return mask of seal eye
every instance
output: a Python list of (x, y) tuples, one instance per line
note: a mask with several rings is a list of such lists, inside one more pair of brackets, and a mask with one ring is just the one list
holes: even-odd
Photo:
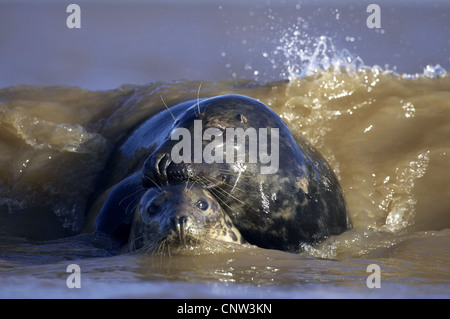
[(199, 199), (201, 200), (198, 200), (196, 204), (195, 204), (198, 208), (202, 210), (206, 210), (209, 206), (207, 201), (203, 199)]
[(155, 204), (151, 204), (147, 207), (147, 211), (149, 215), (155, 215), (159, 210), (159, 206)]

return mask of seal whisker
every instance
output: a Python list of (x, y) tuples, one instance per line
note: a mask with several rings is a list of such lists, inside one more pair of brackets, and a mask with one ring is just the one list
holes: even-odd
[[(216, 195), (217, 191), (213, 188), (212, 187), (209, 191), (214, 194), (216, 199), (218, 200), (224, 205), (231, 210), (231, 208), (223, 199)], [(196, 181), (200, 182), (200, 184), (201, 184), (205, 187), (207, 186), (206, 182), (203, 179), (203, 177), (197, 176), (196, 177)]]
[(145, 193), (146, 190), (142, 188), (123, 198), (119, 203), (119, 205), (120, 207), (123, 202), (123, 201), (132, 196), (136, 197), (135, 198), (133, 201), (132, 199), (125, 208), (124, 210), (126, 213), (130, 212), (129, 207), (130, 209), (130, 205), (134, 204), (132, 210), (131, 208), (131, 212), (135, 210), (138, 206), (139, 204), (139, 200), (136, 200), (141, 197), (143, 193)]
[(218, 193), (216, 194), (220, 194), (224, 196), (228, 196), (235, 200), (241, 204), (246, 204), (243, 201), (238, 198), (227, 191), (220, 187), (218, 187), (214, 190)]
[(172, 257), (170, 251), (170, 243), (167, 243), (167, 252), (169, 256), (170, 259)]
[(217, 194), (217, 190), (213, 189), (209, 189), (212, 194), (214, 194), (216, 199), (223, 205), (230, 210), (232, 210), (232, 209), (219, 195), (221, 194)]
[(221, 194), (217, 194), (217, 191), (215, 190), (211, 190), (212, 193), (216, 195), (214, 196), (219, 200), (221, 204), (225, 206), (225, 207), (231, 211), (232, 211), (232, 207), (221, 198), (218, 196)]
[(201, 111), (200, 113), (200, 107), (199, 103), (200, 103), (199, 99), (200, 91), (202, 86), (202, 82), (201, 81), (197, 92), (197, 99), (198, 115), (196, 116), (200, 115)]
[(145, 250), (145, 255), (146, 255), (151, 252), (151, 255), (154, 256), (157, 249), (156, 249), (154, 245), (147, 245), (145, 248), (146, 252)]
[[(242, 204), (244, 204), (245, 203), (238, 198), (226, 190), (219, 186), (218, 186), (214, 188), (221, 193), (221, 194), (229, 196), (237, 201)], [(212, 182), (215, 180), (211, 178), (209, 179), (205, 177), (208, 181)]]
[(145, 255), (146, 255), (151, 252), (151, 255), (154, 256), (155, 254), (156, 249), (157, 251), (157, 245), (153, 244), (152, 245), (148, 244), (146, 244), (148, 245), (142, 248), (145, 249)]
[(175, 124), (177, 123), (177, 119), (176, 118), (167, 105), (164, 100), (161, 94), (160, 97), (162, 101), (168, 112), (169, 112), (173, 119)]
[(143, 187), (139, 186), (137, 186), (137, 189), (123, 198), (119, 201), (119, 207), (123, 202), (124, 201), (130, 197), (131, 197), (137, 194), (142, 191), (146, 191), (145, 190)]
[[(123, 184), (123, 187), (128, 187), (126, 186), (131, 185), (135, 183), (135, 181), (133, 180), (129, 180)], [(142, 185), (137, 185), (138, 187)]]
[(160, 255), (165, 255), (165, 252), (167, 252), (170, 258), (171, 256), (170, 251), (170, 247), (169, 243), (167, 239), (165, 239), (162, 244), (161, 249), (159, 252)]
[[(171, 123), (169, 124), (173, 125), (173, 118), (169, 116), (168, 116), (161, 118), (161, 121), (164, 121), (166, 123)], [(177, 121), (176, 123), (178, 123)]]
[(195, 184), (198, 182), (194, 180), (192, 183), (191, 188), (190, 186), (189, 190), (193, 190), (192, 189), (195, 185)]
[(158, 185), (159, 184), (148, 176), (144, 175), (144, 179), (145, 178), (154, 184), (161, 192), (161, 193), (164, 192), (162, 188), (162, 186)]
[[(132, 251), (136, 250), (135, 245), (135, 244), (139, 239), (144, 238), (144, 235), (140, 235), (142, 236), (138, 236), (134, 238), (133, 238), (132, 242), (131, 240), (128, 246), (128, 250), (131, 251)], [(139, 248), (138, 250), (140, 250)]]
[(148, 245), (147, 247), (146, 255), (151, 249), (152, 255), (153, 257), (155, 254), (159, 254), (160, 255), (162, 251), (162, 245), (163, 247), (165, 243), (165, 239), (164, 239), (156, 245)]
[(135, 211), (139, 206), (139, 202), (137, 201), (136, 203), (130, 211), (128, 210), (130, 206), (132, 203), (131, 203), (127, 206), (125, 210), (127, 213)]
[[(142, 188), (134, 192), (123, 199), (119, 202), (119, 206), (121, 205), (124, 200), (132, 196), (134, 196), (140, 193), (144, 194), (146, 190)], [(125, 207), (125, 211), (128, 212), (128, 210), (131, 204), (134, 204), (132, 203), (136, 202), (133, 209), (134, 209), (139, 205), (139, 201), (133, 201), (133, 200)], [(141, 197), (139, 196), (141, 195), (137, 196), (135, 197), (137, 198)]]
[(157, 254), (162, 254), (163, 248), (165, 244), (165, 240), (162, 240), (158, 245), (156, 249), (154, 249), (152, 255), (156, 253)]
[[(186, 182), (185, 188), (187, 191), (189, 184), (189, 182), (191, 177), (188, 175), (188, 178)], [(190, 191), (195, 184), (195, 181), (194, 180), (190, 188), (189, 189)]]
[(210, 178), (210, 182), (220, 182), (226, 186), (227, 186), (236, 190), (238, 190), (245, 194), (246, 193), (245, 190), (242, 189), (238, 187), (235, 187), (235, 186), (228, 183), (219, 179), (212, 177), (208, 177)]
[(237, 176), (253, 177), (255, 176), (251, 173), (241, 172), (237, 172), (233, 170), (229, 169), (220, 169), (221, 174), (222, 173), (226, 173), (230, 175)]

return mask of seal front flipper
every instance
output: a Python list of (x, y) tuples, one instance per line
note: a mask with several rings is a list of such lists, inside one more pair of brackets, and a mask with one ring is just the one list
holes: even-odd
[(145, 190), (142, 185), (142, 173), (135, 173), (114, 186), (110, 189), (105, 202), (104, 202), (100, 211), (96, 218), (94, 223), (96, 231), (108, 234), (121, 242), (123, 241), (127, 242), (129, 234), (134, 213), (134, 210), (139, 203), (141, 197)]

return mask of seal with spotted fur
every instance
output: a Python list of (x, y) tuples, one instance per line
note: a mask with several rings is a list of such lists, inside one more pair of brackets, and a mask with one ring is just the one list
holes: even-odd
[(224, 211), (213, 196), (206, 190), (202, 188), (189, 188), (182, 185), (161, 188), (151, 188), (143, 195), (134, 215), (127, 247), (129, 251), (139, 251), (163, 253), (192, 248), (205, 247), (212, 249), (227, 243), (241, 244), (246, 243), (239, 231), (234, 226), (230, 218)]
[[(191, 182), (206, 189), (215, 197), (247, 242), (260, 247), (295, 252), (301, 251), (304, 244), (315, 244), (332, 235), (337, 235), (352, 227), (342, 190), (333, 171), (323, 156), (301, 137), (293, 135), (281, 118), (265, 104), (249, 97), (238, 95), (226, 95), (185, 102), (162, 111), (150, 118), (136, 129), (119, 148), (115, 161), (118, 183), (109, 192), (95, 223), (97, 228), (127, 241), (130, 233), (129, 225), (121, 222), (127, 207), (136, 205), (142, 195), (141, 189), (181, 184)], [(267, 165), (262, 161), (243, 161), (239, 160), (206, 162), (195, 160), (197, 134), (196, 125), (201, 121), (201, 133), (203, 138), (208, 129), (214, 129), (217, 137), (226, 138), (229, 128), (246, 130), (250, 128), (265, 128), (269, 132), (266, 141), (271, 141), (272, 129), (277, 129), (279, 160), (277, 171), (269, 174), (262, 174), (261, 166)], [(180, 162), (173, 159), (173, 149), (181, 140), (172, 137), (179, 128), (190, 131), (192, 140), (189, 160)], [(219, 138), (214, 152), (226, 152), (226, 145), (221, 145)], [(209, 141), (202, 139), (203, 149)], [(236, 140), (234, 148), (242, 147)]]

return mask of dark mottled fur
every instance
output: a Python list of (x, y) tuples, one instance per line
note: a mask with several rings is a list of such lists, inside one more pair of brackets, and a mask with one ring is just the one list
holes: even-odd
[(234, 226), (229, 217), (208, 191), (202, 188), (190, 188), (180, 185), (167, 187), (163, 189), (155, 188), (148, 189), (142, 197), (134, 215), (127, 247), (128, 251), (139, 251), (164, 253), (189, 246), (200, 246), (214, 243), (215, 246), (225, 243), (241, 244), (245, 242), (240, 233)]
[[(135, 167), (136, 163), (142, 163), (143, 150), (148, 150), (145, 162), (141, 170), (117, 185), (111, 192), (96, 222), (98, 230), (114, 210), (116, 216), (120, 216), (118, 206), (126, 207), (127, 203), (139, 201), (143, 194), (131, 195), (131, 190), (125, 190), (128, 184), (139, 184), (143, 188), (162, 187), (189, 182), (208, 189), (215, 197), (242, 235), (249, 243), (262, 247), (295, 252), (300, 251), (303, 243), (314, 244), (331, 235), (337, 235), (350, 228), (351, 224), (342, 190), (335, 175), (324, 158), (305, 141), (301, 138), (294, 138), (288, 128), (278, 115), (261, 102), (248, 97), (237, 95), (227, 95), (212, 98), (185, 102), (171, 108), (156, 115), (139, 127), (120, 148), (119, 157), (123, 162), (123, 167)], [(217, 127), (225, 132), (225, 128), (279, 128), (279, 170), (274, 174), (260, 174), (261, 164), (213, 163), (186, 163), (175, 164), (170, 157), (172, 147), (178, 142), (170, 139), (173, 129), (180, 127), (187, 128), (192, 132), (194, 120), (202, 120), (203, 131), (209, 127)], [(114, 217), (116, 226), (122, 222), (118, 217)]]

